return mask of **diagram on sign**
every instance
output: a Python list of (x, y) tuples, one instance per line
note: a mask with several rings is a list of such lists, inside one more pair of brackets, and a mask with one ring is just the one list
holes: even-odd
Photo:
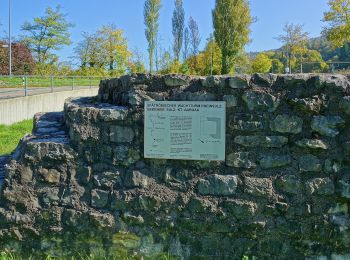
[(201, 130), (200, 133), (200, 141), (203, 143), (213, 142), (217, 142), (221, 140), (221, 127), (222, 123), (221, 118), (217, 117), (207, 116), (201, 116), (200, 121)]
[(164, 135), (166, 130), (165, 121), (165, 117), (158, 113), (156, 114), (151, 114), (149, 118), (149, 122), (150, 122), (149, 128), (152, 140), (152, 152), (163, 152), (159, 150), (162, 146), (160, 145), (165, 142)]

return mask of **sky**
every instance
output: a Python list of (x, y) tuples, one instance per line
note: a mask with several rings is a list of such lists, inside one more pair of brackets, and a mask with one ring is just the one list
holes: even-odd
[[(20, 30), (22, 24), (27, 21), (32, 21), (34, 17), (43, 15), (47, 7), (54, 7), (60, 5), (68, 21), (75, 25), (71, 30), (71, 37), (73, 44), (57, 52), (61, 61), (67, 61), (74, 56), (73, 48), (80, 41), (82, 32), (94, 32), (104, 25), (114, 23), (118, 28), (123, 29), (131, 50), (140, 52), (145, 60), (147, 56), (147, 42), (144, 35), (143, 8), (144, 0), (10, 0), (12, 4), (12, 35), (18, 37), (24, 33)], [(286, 22), (297, 24), (303, 24), (305, 31), (309, 32), (311, 37), (318, 37), (325, 25), (322, 21), (323, 13), (328, 10), (327, 0), (250, 0), (252, 16), (257, 19), (251, 27), (251, 43), (246, 47), (246, 51), (261, 51), (279, 48), (281, 44), (274, 38), (283, 33), (283, 27)], [(206, 40), (212, 32), (212, 19), (211, 12), (216, 0), (183, 0), (186, 16), (186, 22), (191, 15), (198, 23), (202, 39), (201, 48), (205, 45)], [(174, 6), (174, 0), (162, 0), (162, 6), (160, 18), (160, 31), (162, 47), (167, 50), (171, 48), (172, 39), (171, 26), (171, 19)], [(7, 31), (8, 23), (8, 0), (0, 0), (0, 14), (1, 32)]]

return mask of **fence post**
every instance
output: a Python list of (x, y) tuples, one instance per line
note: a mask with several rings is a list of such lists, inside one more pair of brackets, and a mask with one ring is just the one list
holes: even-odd
[(74, 90), (74, 83), (75, 85), (74, 75), (72, 78), (72, 90)]
[(90, 90), (92, 87), (92, 77), (90, 75), (89, 79), (90, 85)]
[(54, 90), (53, 89), (53, 76), (51, 76), (51, 92), (52, 94)]
[(28, 90), (28, 86), (27, 77), (26, 75), (24, 78), (24, 83), (25, 87), (24, 85), (25, 89), (24, 88), (25, 91), (25, 96), (27, 96), (28, 92), (27, 94)]

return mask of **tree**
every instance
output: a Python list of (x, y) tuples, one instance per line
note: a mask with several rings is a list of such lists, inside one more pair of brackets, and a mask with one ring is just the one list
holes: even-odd
[[(12, 46), (12, 70), (13, 74), (19, 75), (23, 75), (27, 73), (31, 73), (35, 66), (34, 60), (30, 51), (26, 45), (22, 42), (13, 42), (11, 48)], [(1, 48), (2, 45), (7, 45), (8, 43), (4, 41), (0, 41), (0, 75), (8, 74), (9, 68), (9, 61), (8, 48)]]
[(324, 29), (324, 33), (327, 37), (327, 38), (331, 43), (334, 48), (341, 47), (346, 43), (350, 41), (350, 0), (329, 0), (328, 4), (330, 8), (330, 11), (324, 13), (324, 21), (330, 24)]
[(179, 61), (180, 59), (180, 55), (182, 47), (183, 40), (184, 28), (185, 14), (183, 6), (183, 1), (181, 0), (175, 0), (175, 8), (173, 12), (172, 23), (172, 32), (174, 39), (173, 48), (175, 60)]
[(255, 58), (252, 63), (251, 68), (252, 66), (252, 73), (269, 73), (272, 67), (272, 60), (264, 53), (259, 53)]
[(74, 50), (77, 55), (77, 58), (80, 60), (81, 68), (87, 68), (85, 67), (94, 68), (103, 68), (104, 70), (105, 62), (104, 56), (105, 54), (102, 44), (103, 44), (103, 40), (99, 34), (98, 32), (90, 34), (88, 33), (83, 33), (82, 36), (83, 36), (83, 40), (82, 41), (78, 43)]
[(191, 51), (191, 55), (197, 55), (199, 51), (199, 46), (201, 41), (201, 37), (199, 31), (198, 25), (196, 21), (191, 17), (190, 17), (188, 26), (190, 31), (190, 35)]
[(222, 67), (221, 74), (228, 74), (233, 68), (234, 64), (238, 62), (238, 58), (244, 50), (245, 45), (249, 42), (249, 36), (250, 30), (249, 28), (253, 20), (251, 16), (249, 4), (247, 0), (216, 0), (215, 8), (212, 13), (215, 40), (221, 49), (222, 55)]
[(47, 62), (52, 63), (57, 61), (57, 56), (52, 53), (52, 51), (59, 50), (62, 46), (71, 44), (70, 37), (69, 28), (73, 26), (72, 24), (66, 21), (66, 15), (62, 13), (58, 5), (54, 11), (52, 8), (47, 8), (44, 16), (34, 18), (33, 23), (26, 22), (22, 27), (22, 31), (24, 31), (27, 35), (23, 39), (32, 51), (37, 62), (41, 63), (45, 63)]
[(183, 56), (183, 60), (186, 61), (189, 55), (190, 41), (190, 33), (188, 28), (185, 28), (184, 35), (184, 41)]
[(103, 55), (106, 66), (110, 72), (110, 75), (119, 76), (126, 73), (128, 68), (129, 60), (133, 54), (129, 50), (127, 40), (124, 36), (123, 30), (117, 29), (115, 25), (111, 25), (103, 26), (98, 32), (99, 36), (102, 40), (102, 47), (104, 55)]
[(276, 38), (285, 46), (283, 46), (285, 50), (285, 51), (288, 61), (289, 72), (292, 73), (292, 59), (294, 59), (296, 54), (299, 53), (299, 54), (304, 52), (308, 39), (308, 35), (310, 35), (306, 32), (303, 32), (303, 26), (299, 24), (293, 25), (295, 24), (292, 24), (286, 23), (283, 29), (284, 33)]
[(159, 13), (161, 6), (161, 0), (147, 0), (145, 1), (144, 10), (144, 22), (146, 26), (145, 32), (146, 38), (148, 42), (148, 47), (150, 72), (151, 74), (153, 69), (154, 53), (157, 47), (157, 42), (159, 26)]

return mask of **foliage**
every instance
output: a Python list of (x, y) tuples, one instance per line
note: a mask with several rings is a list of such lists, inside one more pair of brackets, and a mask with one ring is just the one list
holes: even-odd
[(183, 50), (183, 60), (186, 61), (186, 59), (187, 59), (189, 55), (190, 41), (190, 33), (188, 28), (186, 26), (184, 33)]
[(331, 43), (334, 48), (340, 47), (344, 46), (345, 43), (350, 42), (350, 0), (329, 0), (328, 5), (329, 3), (330, 10), (324, 13), (324, 21), (328, 23), (328, 27), (325, 28), (324, 33), (327, 37), (327, 38)]
[(238, 63), (240, 56), (244, 50), (245, 45), (249, 42), (249, 36), (250, 30), (249, 28), (252, 22), (252, 17), (251, 17), (249, 4), (247, 0), (216, 0), (215, 8), (212, 13), (213, 17), (213, 23), (215, 39), (221, 50), (222, 54), (222, 68), (221, 73), (226, 74), (233, 71), (234, 64)]
[(130, 71), (130, 66), (133, 64), (131, 60), (132, 54), (128, 47), (128, 43), (123, 31), (116, 28), (114, 24), (110, 25), (104, 26), (96, 32), (92, 34), (83, 33), (84, 39), (79, 44), (75, 51), (80, 61), (81, 68), (93, 68), (95, 69), (89, 71), (99, 71), (108, 70), (108, 75), (117, 77)]
[(252, 73), (269, 73), (272, 67), (272, 60), (264, 53), (259, 53), (253, 61), (251, 66), (252, 68)]
[(183, 1), (181, 0), (175, 0), (175, 8), (173, 12), (172, 23), (172, 33), (174, 38), (173, 49), (175, 60), (179, 61), (180, 59), (180, 55), (182, 47), (184, 33), (184, 29), (185, 13), (183, 6)]
[(33, 125), (33, 121), (31, 120), (27, 120), (9, 126), (1, 125), (0, 126), (0, 155), (10, 154), (16, 147), (17, 146), (20, 139), (26, 134), (31, 132)]
[(103, 60), (102, 39), (98, 34), (97, 32), (93, 33), (94, 34), (84, 33), (82, 34), (83, 38), (84, 39), (80, 42), (78, 44), (74, 50), (77, 55), (77, 57), (80, 61), (81, 65), (80, 64), (81, 68), (89, 67), (92, 68), (103, 68), (105, 64), (105, 61)]
[(201, 41), (201, 37), (199, 31), (198, 25), (196, 21), (191, 17), (190, 17), (189, 21), (188, 26), (190, 33), (191, 52), (191, 55), (197, 55), (199, 51), (199, 46)]
[(55, 50), (59, 50), (62, 46), (71, 44), (70, 37), (69, 29), (73, 25), (66, 21), (65, 14), (61, 13), (60, 7), (58, 6), (55, 11), (50, 7), (46, 9), (45, 16), (39, 17), (34, 18), (33, 23), (26, 22), (22, 27), (22, 29), (26, 34), (23, 39), (28, 45), (31, 50), (34, 54), (36, 61), (40, 63), (54, 63), (59, 58), (51, 52)]
[[(35, 65), (34, 60), (28, 47), (22, 42), (16, 42), (11, 44), (12, 52), (12, 73), (16, 75), (22, 75), (32, 73)], [(9, 61), (8, 48), (0, 48), (0, 75), (7, 75), (9, 72)], [(7, 44), (6, 42), (0, 40), (0, 46)]]
[(187, 60), (188, 66), (188, 74), (195, 75), (211, 75), (211, 71), (213, 75), (218, 75), (221, 73), (222, 61), (222, 56), (220, 48), (216, 42), (212, 39), (208, 41), (204, 51), (200, 52), (198, 55), (192, 56)]
[(144, 22), (146, 26), (145, 32), (146, 38), (148, 42), (149, 62), (150, 69), (149, 70), (152, 74), (154, 57), (154, 52), (157, 47), (157, 41), (159, 26), (159, 13), (161, 6), (161, 0), (147, 0), (145, 1), (144, 10)]
[(283, 74), (285, 72), (285, 68), (283, 63), (278, 59), (277, 60), (276, 58), (271, 60), (272, 64), (271, 68), (271, 72), (277, 74)]
[(109, 25), (107, 26), (103, 26), (98, 32), (101, 38), (102, 42), (103, 57), (106, 62), (111, 76), (119, 76), (125, 74), (128, 68), (129, 60), (132, 55), (128, 48), (128, 44), (124, 34), (123, 30), (118, 29), (113, 25)]
[(276, 38), (283, 44), (283, 45), (286, 55), (288, 59), (288, 66), (291, 73), (292, 73), (292, 62), (296, 55), (302, 56), (303, 54), (306, 50), (306, 46), (308, 39), (308, 35), (310, 35), (306, 32), (303, 32), (303, 26), (299, 24), (293, 25), (295, 24), (292, 24), (286, 23), (283, 29), (284, 33)]

